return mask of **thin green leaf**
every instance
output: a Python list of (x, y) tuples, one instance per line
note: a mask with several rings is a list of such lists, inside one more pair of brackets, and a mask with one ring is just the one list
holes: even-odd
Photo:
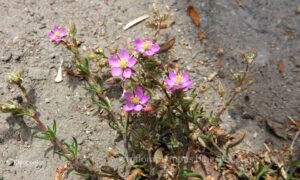
[(185, 177), (193, 177), (201, 179), (203, 179), (203, 176), (192, 171), (187, 169), (184, 169), (182, 175)]

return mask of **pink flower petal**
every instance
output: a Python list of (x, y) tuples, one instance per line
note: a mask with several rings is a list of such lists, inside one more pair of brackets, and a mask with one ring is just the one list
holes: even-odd
[(141, 53), (145, 52), (144, 51), (143, 45), (143, 41), (141, 39), (137, 38), (137, 40), (136, 38), (134, 42), (135, 44), (135, 50)]
[(166, 79), (165, 82), (168, 86), (172, 86), (175, 85), (175, 82), (169, 79)]
[(66, 35), (66, 29), (65, 28), (61, 28), (60, 31), (60, 33), (59, 33), (61, 37), (65, 37)]
[(150, 98), (150, 96), (146, 95), (144, 96), (140, 99), (140, 103), (143, 104), (147, 103)]
[(134, 42), (136, 47), (142, 47), (143, 45), (143, 43), (141, 39), (137, 38), (136, 38)]
[(119, 52), (119, 57), (122, 58), (127, 59), (128, 61), (129, 57), (129, 54), (127, 50), (121, 50), (120, 54)]
[(158, 52), (160, 50), (160, 46), (155, 44), (153, 44), (150, 49), (153, 50), (151, 51), (155, 53)]
[(144, 53), (145, 51), (143, 47), (142, 46), (140, 47), (137, 46), (135, 49), (137, 51), (141, 53)]
[(143, 97), (144, 93), (142, 87), (138, 86), (135, 91), (135, 95), (137, 96), (139, 100)]
[(121, 76), (123, 72), (122, 68), (116, 67), (115, 67), (111, 69), (112, 76), (116, 77), (117, 76)]
[(53, 32), (49, 32), (48, 35), (48, 36), (51, 40), (55, 39), (54, 34)]
[(110, 66), (113, 67), (120, 67), (120, 65), (119, 58), (118, 60), (115, 56), (111, 56), (108, 60)]
[(128, 67), (132, 67), (136, 64), (137, 60), (135, 57), (130, 57), (128, 60), (128, 64), (127, 62)]
[(129, 102), (131, 102), (131, 99), (133, 95), (131, 92), (125, 92), (124, 94), (124, 98)]
[(188, 88), (188, 87), (192, 86), (193, 82), (189, 81), (182, 83), (182, 87), (184, 88)]
[(58, 25), (54, 25), (53, 32), (59, 31), (59, 26)]
[(188, 81), (189, 79), (189, 74), (187, 73), (183, 73), (182, 75), (183, 77), (182, 83), (183, 81), (183, 83)]
[(126, 111), (131, 111), (135, 108), (134, 104), (127, 103), (129, 104), (125, 104), (123, 107), (123, 110)]
[(171, 80), (175, 82), (177, 77), (176, 73), (172, 71), (170, 73), (169, 71), (169, 76), (170, 80)]
[(54, 38), (53, 40), (54, 42), (58, 43), (62, 40), (59, 36), (58, 38)]
[(172, 88), (173, 90), (182, 89), (184, 88), (183, 85), (176, 85), (172, 86)]
[(123, 77), (126, 78), (130, 78), (132, 74), (132, 70), (130, 68), (126, 68), (123, 73)]
[(135, 111), (141, 111), (143, 108), (143, 106), (141, 105), (136, 105), (134, 108)]
[(146, 51), (145, 50), (144, 55), (149, 56), (153, 56), (154, 54), (154, 53), (151, 49)]

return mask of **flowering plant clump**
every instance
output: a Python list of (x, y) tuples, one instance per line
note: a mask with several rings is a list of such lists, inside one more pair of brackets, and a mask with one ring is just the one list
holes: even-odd
[(145, 56), (152, 56), (157, 53), (160, 49), (159, 45), (155, 44), (154, 45), (153, 39), (148, 38), (143, 40), (140, 39), (140, 38), (136, 38), (138, 39), (135, 39), (134, 44), (135, 42), (135, 50), (144, 55)]
[(51, 40), (52, 41), (56, 43), (60, 43), (63, 39), (63, 38), (67, 37), (67, 33), (66, 29), (57, 25), (55, 25), (53, 29), (54, 30), (50, 30), (52, 31), (48, 33), (48, 36)]
[[(156, 10), (153, 24), (156, 28), (155, 37), (143, 39), (136, 38), (133, 44), (139, 55), (133, 56), (134, 52), (124, 49), (116, 55), (110, 56), (105, 55), (105, 51), (100, 48), (93, 49), (86, 55), (81, 53), (76, 35), (77, 29), (73, 23), (68, 31), (64, 28), (56, 25), (48, 35), (51, 41), (58, 45), (64, 45), (75, 57), (70, 66), (64, 68), (69, 75), (85, 81), (87, 89), (91, 95), (92, 102), (100, 109), (101, 117), (105, 117), (110, 127), (118, 132), (124, 143), (124, 152), (115, 152), (111, 147), (108, 152), (110, 158), (123, 158), (126, 172), (120, 175), (119, 170), (109, 166), (96, 167), (95, 163), (89, 164), (81, 160), (78, 150), (78, 144), (75, 137), (71, 144), (63, 143), (57, 137), (56, 121), (49, 127), (45, 126), (38, 116), (37, 108), (30, 104), (30, 100), (26, 88), (22, 85), (23, 80), (22, 73), (17, 73), (10, 76), (8, 82), (17, 86), (26, 100), (26, 103), (0, 103), (0, 111), (4, 113), (11, 113), (15, 115), (27, 115), (35, 121), (41, 132), (38, 138), (50, 141), (58, 149), (57, 154), (64, 157), (78, 174), (88, 179), (101, 179), (105, 177), (112, 179), (180, 179), (184, 180), (192, 177), (202, 179), (209, 177), (206, 168), (218, 178), (230, 174), (229, 179), (246, 179), (261, 178), (262, 174), (271, 177), (276, 172), (282, 172), (283, 166), (267, 171), (271, 165), (259, 160), (255, 167), (238, 160), (232, 161), (230, 150), (242, 141), (244, 136), (234, 141), (230, 140), (235, 139), (233, 135), (225, 132), (220, 126), (218, 122), (225, 109), (229, 106), (240, 91), (245, 85), (245, 79), (255, 56), (255, 52), (249, 52), (244, 55), (246, 69), (236, 80), (236, 84), (223, 107), (216, 113), (212, 112), (207, 114), (202, 106), (194, 100), (199, 96), (193, 87), (189, 74), (172, 62), (167, 62), (157, 54), (168, 50), (164, 48), (162, 52), (161, 47), (156, 43), (162, 21), (165, 16), (160, 15)], [(115, 84), (122, 88), (125, 102), (117, 108), (112, 108), (112, 101), (120, 100), (112, 97), (110, 85)], [(204, 164), (200, 159), (200, 163), (190, 162), (190, 158), (194, 159), (199, 157), (209, 159), (213, 156), (213, 161)], [(118, 76), (122, 81), (111, 81)], [(201, 171), (193, 166), (195, 166), (202, 167)], [(90, 70), (96, 66), (97, 71)]]
[(133, 67), (136, 64), (137, 60), (135, 57), (129, 55), (128, 51), (126, 50), (122, 50), (118, 56), (111, 56), (108, 60), (109, 64), (111, 67), (111, 72), (112, 76), (117, 77), (121, 77), (122, 79), (126, 79), (131, 77), (134, 72)]

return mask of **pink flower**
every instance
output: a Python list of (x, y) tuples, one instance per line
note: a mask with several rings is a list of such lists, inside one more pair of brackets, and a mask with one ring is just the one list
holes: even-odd
[(142, 40), (138, 38), (136, 38), (134, 44), (135, 42), (135, 50), (139, 52), (145, 56), (152, 56), (158, 52), (160, 48), (159, 45), (154, 44), (152, 39), (146, 39)]
[(127, 102), (123, 107), (123, 110), (126, 111), (133, 111), (134, 113), (137, 112), (141, 111), (143, 109), (150, 98), (150, 96), (144, 94), (143, 89), (141, 87), (137, 87), (134, 93), (129, 92), (125, 92), (124, 94), (124, 98), (128, 101)]
[(118, 56), (119, 57), (111, 56), (108, 60), (109, 64), (111, 67), (111, 72), (113, 77), (121, 77), (123, 80), (131, 77), (134, 71), (132, 68), (136, 63), (137, 61), (138, 60), (134, 57), (129, 55), (128, 51), (126, 50), (121, 50), (121, 51)]
[(66, 29), (61, 27), (57, 25), (55, 25), (53, 29), (54, 30), (50, 30), (52, 31), (48, 33), (48, 37), (50, 38), (52, 42), (59, 43), (63, 40), (62, 39), (66, 37), (67, 35)]
[(165, 80), (165, 82), (168, 86), (168, 90), (170, 91), (181, 90), (187, 91), (192, 84), (193, 84), (189, 79), (189, 75), (188, 73), (184, 73), (181, 75), (182, 74), (177, 74), (173, 71), (170, 71), (168, 75), (168, 79)]

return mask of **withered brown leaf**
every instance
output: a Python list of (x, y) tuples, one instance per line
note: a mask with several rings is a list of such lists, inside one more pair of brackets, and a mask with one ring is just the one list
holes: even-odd
[(284, 76), (285, 69), (285, 65), (281, 59), (277, 64), (277, 68), (279, 72), (281, 75), (282, 76)]
[(201, 26), (201, 20), (199, 14), (195, 9), (193, 6), (189, 6), (187, 9), (187, 11), (189, 15), (192, 19), (195, 25), (199, 27)]
[(177, 38), (173, 37), (171, 38), (166, 42), (165, 43), (160, 45), (160, 48), (159, 53), (167, 51), (171, 48), (172, 48), (175, 43), (176, 39)]
[(145, 174), (144, 174), (142, 169), (138, 168), (134, 170), (133, 171), (126, 179), (127, 180), (133, 180), (137, 177), (136, 176), (140, 175), (145, 176)]
[(175, 22), (175, 21), (176, 20), (172, 19), (169, 18), (165, 20), (160, 23), (160, 27), (158, 28), (163, 29), (164, 29), (169, 27), (173, 25)]
[(56, 169), (56, 171), (55, 180), (62, 180), (64, 175), (65, 174), (68, 167), (67, 164), (65, 164), (60, 166)]

